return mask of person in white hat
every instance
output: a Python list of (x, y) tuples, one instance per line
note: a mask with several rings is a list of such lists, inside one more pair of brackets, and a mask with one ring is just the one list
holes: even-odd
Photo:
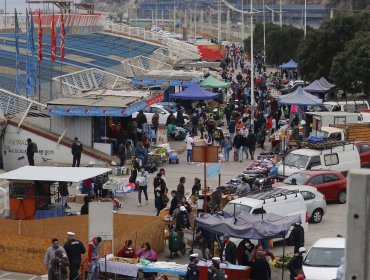
[(220, 268), (221, 259), (219, 257), (216, 257), (212, 258), (212, 265), (208, 270), (208, 279), (217, 280), (225, 280), (227, 277), (224, 270)]
[(184, 279), (187, 280), (199, 280), (200, 278), (200, 271), (197, 265), (196, 266), (198, 255), (199, 254), (191, 254), (190, 257), (190, 264), (188, 265), (186, 274)]
[(78, 240), (75, 239), (75, 233), (73, 232), (67, 232), (67, 241), (64, 245), (64, 248), (67, 254), (68, 259), (70, 263), (70, 280), (78, 280), (80, 279), (78, 271), (80, 267), (81, 263), (81, 254), (85, 254), (86, 250), (82, 242)]
[(288, 268), (290, 272), (290, 279), (292, 280), (296, 279), (294, 278), (300, 274), (303, 274), (303, 267), (302, 269), (303, 261), (303, 255), (306, 251), (307, 250), (303, 247), (300, 247), (298, 251), (299, 252), (295, 254), (288, 264)]
[(184, 255), (185, 253), (184, 234), (185, 229), (190, 229), (190, 222), (188, 214), (186, 209), (185, 206), (180, 206), (179, 210), (180, 210), (176, 217), (176, 231), (178, 235), (180, 242), (180, 250)]

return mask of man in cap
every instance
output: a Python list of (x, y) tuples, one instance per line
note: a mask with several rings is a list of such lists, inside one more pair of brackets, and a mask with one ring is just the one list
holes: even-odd
[(67, 241), (64, 245), (64, 248), (67, 254), (68, 259), (70, 263), (70, 280), (79, 280), (80, 278), (78, 272), (79, 268), (81, 264), (81, 254), (85, 254), (86, 250), (82, 242), (78, 240), (75, 239), (75, 233), (71, 232), (67, 232)]
[(220, 258), (224, 261), (228, 262), (232, 264), (236, 264), (236, 248), (237, 250), (235, 243), (231, 242), (230, 240), (230, 236), (227, 234), (226, 233), (223, 237), (223, 243), (220, 249)]
[(186, 206), (180, 206), (179, 210), (180, 210), (176, 218), (176, 231), (178, 235), (180, 242), (180, 249), (184, 255), (185, 252), (184, 235), (185, 228), (186, 229), (190, 229), (190, 222), (187, 211), (185, 207)]
[(221, 259), (219, 257), (215, 257), (213, 258), (212, 259), (212, 265), (208, 270), (208, 279), (217, 280), (225, 280), (226, 278), (225, 272), (224, 270), (220, 268)]
[(199, 280), (200, 276), (200, 271), (197, 265), (196, 266), (198, 255), (199, 254), (191, 254), (190, 257), (190, 264), (188, 265), (186, 274), (184, 279), (187, 280)]
[(291, 280), (295, 280), (295, 277), (301, 274), (303, 274), (303, 267), (302, 269), (303, 261), (303, 255), (306, 251), (304, 247), (300, 247), (298, 253), (293, 256), (293, 257), (288, 264), (288, 268), (290, 272), (290, 278)]

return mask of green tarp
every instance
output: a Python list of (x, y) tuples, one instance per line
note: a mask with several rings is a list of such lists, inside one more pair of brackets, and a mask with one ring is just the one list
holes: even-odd
[(216, 79), (212, 76), (208, 76), (206, 79), (201, 82), (200, 83), (199, 85), (204, 88), (228, 88), (230, 85), (230, 83), (223, 82)]

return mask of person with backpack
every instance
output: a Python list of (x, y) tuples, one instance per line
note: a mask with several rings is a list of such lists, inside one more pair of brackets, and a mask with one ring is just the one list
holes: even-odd
[(73, 162), (72, 167), (79, 167), (80, 165), (81, 156), (83, 148), (83, 146), (81, 142), (79, 141), (77, 137), (75, 137), (73, 142), (72, 147)]
[(27, 140), (27, 151), (26, 151), (28, 162), (30, 166), (34, 166), (34, 155), (37, 151), (38, 148), (37, 147), (36, 143), (32, 142), (32, 141), (29, 137)]
[(222, 140), (224, 139), (224, 135), (222, 129), (220, 127), (216, 127), (214, 131), (214, 139), (219, 147), (220, 147), (220, 151), (222, 151)]
[(180, 249), (183, 253), (185, 251), (184, 234), (185, 229), (191, 230), (190, 229), (190, 222), (189, 218), (188, 213), (185, 206), (180, 206), (179, 211), (180, 209), (180, 211), (176, 217), (176, 231), (178, 235), (178, 237), (180, 241)]
[(48, 270), (48, 280), (66, 280), (68, 279), (68, 275), (67, 266), (70, 266), (68, 259), (64, 256), (62, 251), (60, 250), (56, 250), (55, 253), (55, 257), (51, 260), (49, 269)]

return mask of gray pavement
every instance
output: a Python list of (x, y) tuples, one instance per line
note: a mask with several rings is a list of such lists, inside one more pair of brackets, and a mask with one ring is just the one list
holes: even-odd
[[(347, 212), (346, 205), (333, 204), (329, 204), (326, 215), (323, 218), (322, 222), (318, 224), (310, 224), (308, 233), (306, 235), (306, 241), (305, 246), (307, 250), (317, 239), (324, 237), (334, 237), (338, 234), (345, 236), (346, 232), (346, 224)], [(200, 164), (187, 165), (185, 154), (180, 155), (180, 164), (165, 164), (160, 167), (165, 168), (168, 187), (170, 191), (176, 189), (180, 176), (186, 177), (185, 192), (190, 194), (194, 178), (199, 177), (202, 181), (203, 186), (203, 166)], [(118, 198), (123, 202), (123, 206), (118, 213), (123, 213), (137, 215), (150, 215), (154, 216), (156, 212), (154, 205), (154, 192), (151, 183), (148, 187), (149, 203), (148, 205), (143, 204), (141, 207), (137, 207), (137, 192), (130, 193)], [(224, 182), (234, 177), (248, 165), (251, 161), (246, 159), (242, 163), (238, 162), (221, 162), (221, 182)], [(3, 272), (0, 271), (0, 280), (12, 279), (16, 280), (41, 279), (39, 278), (31, 278), (35, 275), (27, 275), (15, 273)], [(161, 260), (175, 261), (183, 264), (188, 263), (188, 254), (171, 259), (166, 245), (166, 250), (158, 255)], [(271, 251), (276, 256), (281, 256), (283, 251), (283, 247), (281, 242), (275, 244)], [(207, 185), (214, 189), (218, 184), (218, 176), (207, 180)], [(281, 270), (275, 268), (271, 279), (282, 279)], [(82, 204), (74, 203), (69, 203), (71, 207), (71, 211), (79, 211)], [(176, 149), (186, 144), (183, 142), (171, 142), (171, 148)], [(293, 255), (293, 247), (287, 245), (286, 250), (286, 254)], [(288, 272), (285, 272), (285, 279), (289, 279)], [(151, 174), (150, 183), (156, 174)], [(74, 192), (75, 188), (70, 188), (70, 192)], [(200, 250), (196, 249), (194, 251), (200, 253)], [(257, 154), (261, 151), (257, 150)]]

